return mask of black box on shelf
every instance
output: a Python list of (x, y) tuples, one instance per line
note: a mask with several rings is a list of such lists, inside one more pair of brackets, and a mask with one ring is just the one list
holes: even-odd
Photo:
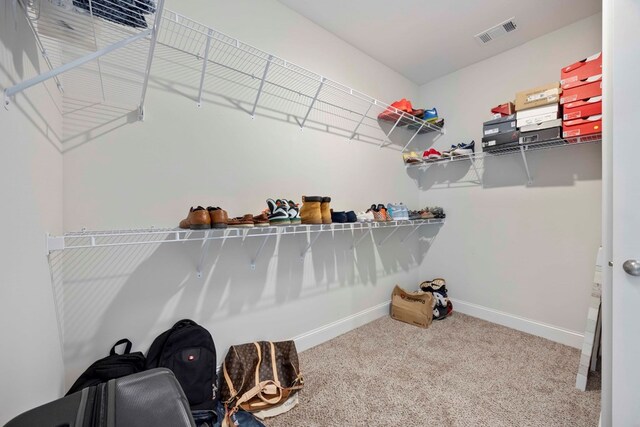
[(519, 144), (519, 140), (520, 132), (516, 130), (512, 130), (514, 131), (500, 133), (482, 138), (482, 145), (483, 151), (489, 151), (497, 149), (502, 149), (507, 148), (511, 146), (516, 146)]
[(562, 141), (562, 127), (554, 127), (537, 131), (527, 132), (521, 132), (519, 140), (519, 144), (524, 145), (534, 144), (548, 141), (557, 140), (560, 144)]
[(498, 134), (510, 132), (516, 130), (516, 114), (506, 116), (488, 121), (483, 123), (483, 137), (490, 137)]

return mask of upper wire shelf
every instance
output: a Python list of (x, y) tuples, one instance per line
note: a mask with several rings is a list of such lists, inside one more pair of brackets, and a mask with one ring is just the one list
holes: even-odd
[(12, 97), (30, 87), (52, 78), (62, 94), (63, 105), (66, 98), (113, 105), (136, 106), (142, 111), (158, 25), (165, 0), (17, 0), (35, 37), (38, 49), (49, 70), (4, 90), (6, 108)]
[[(158, 43), (188, 54), (202, 61), (197, 101), (201, 105), (207, 85), (218, 92), (224, 89), (233, 91), (234, 97), (239, 97), (246, 111), (254, 118), (258, 106), (277, 110), (293, 117), (301, 129), (312, 123), (331, 126), (349, 139), (372, 139), (380, 142), (380, 147), (392, 144), (390, 136), (398, 128), (408, 129), (411, 140), (419, 134), (428, 131), (444, 133), (442, 128), (412, 116), (368, 95), (247, 44), (170, 10), (164, 10)], [(392, 120), (380, 123), (378, 117), (383, 111)]]

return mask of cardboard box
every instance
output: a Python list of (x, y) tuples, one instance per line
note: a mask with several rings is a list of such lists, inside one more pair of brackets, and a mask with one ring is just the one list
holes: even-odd
[(595, 115), (602, 114), (602, 97), (598, 96), (584, 100), (577, 101), (565, 104), (564, 107), (563, 120), (565, 121), (588, 117)]
[(432, 322), (433, 314), (433, 294), (421, 291), (412, 292), (408, 292), (396, 285), (392, 293), (391, 310), (391, 318), (424, 328), (428, 328)]
[(518, 145), (519, 141), (520, 131), (514, 130), (509, 132), (497, 134), (482, 138), (482, 145), (483, 151), (489, 151), (497, 149), (509, 148), (507, 147)]
[(492, 135), (511, 131), (516, 130), (516, 114), (511, 115), (502, 117), (498, 119), (491, 120), (483, 123), (483, 136), (488, 136)]
[(561, 84), (563, 89), (565, 89), (565, 85), (579, 80), (583, 80), (589, 77), (602, 74), (602, 56), (601, 52), (596, 54), (575, 63), (565, 67), (561, 71)]
[(602, 75), (590, 77), (584, 80), (580, 80), (567, 84), (567, 89), (565, 89), (560, 100), (560, 104), (564, 104), (599, 96), (602, 96)]
[(558, 118), (558, 119), (546, 121), (540, 123), (536, 123), (529, 125), (523, 126), (519, 129), (521, 133), (526, 132), (533, 132), (555, 127), (562, 127), (562, 119)]
[(558, 103), (551, 105), (523, 111), (517, 113), (517, 127), (520, 129), (526, 126), (539, 124), (548, 121), (552, 121), (558, 119), (560, 116), (560, 111)]
[(563, 137), (565, 138), (581, 136), (599, 133), (602, 133), (602, 115), (596, 115), (590, 117), (567, 121), (563, 122)]
[(495, 114), (499, 114), (502, 116), (507, 116), (511, 115), (515, 113), (515, 106), (513, 103), (509, 102), (497, 106), (491, 109), (491, 112)]
[(531, 132), (521, 132), (519, 140), (519, 145), (529, 145), (544, 142), (555, 140), (562, 141), (562, 127), (560, 126)]
[(516, 100), (515, 107), (516, 111), (519, 111), (555, 103), (558, 103), (559, 98), (562, 91), (558, 82), (554, 82), (543, 86), (519, 92), (516, 95)]

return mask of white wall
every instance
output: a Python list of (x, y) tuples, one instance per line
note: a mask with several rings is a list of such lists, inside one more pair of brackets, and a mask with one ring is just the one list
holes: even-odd
[[(4, 424), (18, 413), (58, 397), (62, 390), (63, 366), (50, 277), (45, 252), (45, 235), (47, 231), (59, 234), (62, 230), (62, 158), (59, 138), (62, 131), (62, 121), (58, 108), (60, 95), (54, 85), (39, 85), (18, 96), (8, 110), (0, 109), (0, 127), (2, 131), (0, 155), (0, 199), (3, 203), (0, 212), (0, 228), (3, 238), (0, 248), (0, 319), (1, 329), (0, 376), (2, 383), (0, 390), (0, 424)], [(0, 4), (0, 90), (37, 74), (43, 67), (32, 35), (19, 8), (15, 22), (10, 1), (2, 0)]]
[[(416, 208), (419, 198), (414, 184), (406, 178), (399, 152), (314, 129), (301, 129), (276, 113), (259, 108), (255, 120), (222, 97), (219, 79), (208, 80), (202, 109), (195, 106), (201, 62), (159, 46), (147, 99), (145, 122), (128, 124), (129, 116), (117, 118), (109, 124), (65, 141), (64, 210), (65, 230), (177, 226), (192, 205), (221, 206), (233, 216), (262, 211), (267, 197), (287, 197), (300, 202), (301, 195), (331, 195), (336, 210), (364, 210), (373, 202), (403, 201)], [(418, 246), (415, 238), (401, 245), (404, 229), (379, 248), (366, 238), (353, 253), (351, 233), (323, 234), (302, 263), (299, 256), (308, 239), (299, 235), (268, 241), (253, 272), (248, 265), (260, 246), (261, 240), (214, 242), (204, 262), (205, 279), (196, 278), (195, 267), (200, 255), (199, 244), (167, 244), (156, 246), (69, 251), (64, 258), (65, 326), (65, 360), (67, 386), (92, 361), (104, 355), (113, 342), (126, 335), (134, 341), (135, 348), (146, 351), (154, 337), (181, 318), (190, 317), (209, 328), (217, 344), (220, 363), (229, 345), (260, 339), (284, 339), (302, 335), (362, 311), (372, 309), (361, 321), (387, 313), (386, 304), (395, 283), (414, 288), (418, 281), (418, 266), (428, 245)], [(167, 7), (293, 62), (388, 102), (417, 92), (418, 87), (275, 1), (197, 1), (185, 2), (169, 1)], [(301, 341), (306, 347), (358, 323), (353, 321), (307, 336)], [(385, 237), (387, 230), (374, 233), (378, 241)]]
[[(533, 183), (528, 186), (521, 156), (511, 155), (488, 159), (478, 165), (485, 185), (478, 185), (469, 163), (461, 162), (410, 174), (419, 183), (421, 205), (440, 205), (446, 208), (447, 222), (422, 264), (421, 271), (423, 277), (446, 277), (451, 296), (457, 301), (459, 310), (576, 346), (581, 345), (580, 335), (584, 329), (597, 248), (600, 244), (601, 216), (601, 144), (533, 152), (528, 157)], [(513, 99), (517, 91), (559, 80), (562, 67), (601, 50), (601, 15), (595, 15), (494, 57), (453, 73), (420, 87), (420, 100), (427, 106), (435, 105), (447, 123), (447, 135), (434, 142), (435, 149), (446, 149), (452, 144), (474, 140), (479, 145), (482, 134), (482, 122), (489, 119), (491, 107)]]

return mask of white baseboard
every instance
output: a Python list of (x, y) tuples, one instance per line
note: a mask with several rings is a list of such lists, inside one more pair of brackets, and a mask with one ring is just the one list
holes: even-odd
[(375, 306), (331, 323), (320, 327), (293, 338), (296, 344), (296, 348), (300, 352), (313, 347), (366, 324), (372, 321), (389, 314), (390, 300)]
[(455, 311), (484, 320), (547, 339), (556, 342), (576, 348), (582, 348), (584, 337), (582, 333), (577, 332), (565, 329), (530, 319), (525, 318), (460, 300), (451, 299)]

